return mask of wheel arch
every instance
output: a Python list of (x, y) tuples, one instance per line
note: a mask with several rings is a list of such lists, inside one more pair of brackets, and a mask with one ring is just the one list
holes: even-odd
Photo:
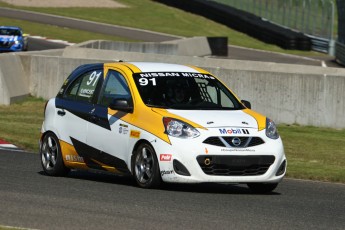
[(133, 175), (134, 158), (135, 153), (140, 145), (143, 143), (145, 143), (151, 146), (155, 152), (156, 158), (157, 158), (158, 166), (159, 168), (159, 164), (158, 157), (156, 151), (154, 147), (151, 143), (151, 142), (145, 139), (141, 139), (137, 141), (134, 146), (131, 153), (130, 158), (130, 170)]
[[(50, 130), (48, 130), (43, 133), (41, 133), (39, 150), (39, 154), (41, 158), (41, 164), (43, 168), (43, 169), (48, 175), (55, 176), (63, 176), (67, 174), (70, 170), (70, 169), (65, 166), (62, 151), (60, 140), (56, 133)], [(46, 139), (48, 135), (52, 137), (52, 138), (56, 144), (56, 147), (54, 151), (52, 146), (49, 154), (46, 145), (43, 143), (47, 143)], [(49, 164), (53, 163), (53, 167), (52, 165), (51, 168), (48, 168), (48, 164), (43, 163), (48, 161), (49, 162), (51, 162)], [(54, 153), (54, 156), (55, 162), (51, 161), (52, 157)], [(49, 157), (43, 157), (43, 155), (49, 155), (51, 156)], [(56, 152), (52, 153), (51, 151)]]
[(60, 135), (56, 132), (54, 130), (48, 129), (50, 130), (46, 130), (43, 132), (41, 132), (40, 139), (40, 143), (42, 142), (44, 138), (48, 133), (50, 133), (54, 134), (58, 139), (60, 143)]

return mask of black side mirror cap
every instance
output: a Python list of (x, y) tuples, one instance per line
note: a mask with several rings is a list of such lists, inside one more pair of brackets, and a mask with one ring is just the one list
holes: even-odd
[(117, 110), (125, 112), (132, 113), (133, 111), (133, 107), (131, 102), (130, 104), (128, 99), (120, 98), (119, 99), (115, 99), (110, 103), (109, 108), (113, 110)]
[(241, 100), (242, 104), (249, 109), (251, 109), (251, 103), (250, 102), (245, 100)]

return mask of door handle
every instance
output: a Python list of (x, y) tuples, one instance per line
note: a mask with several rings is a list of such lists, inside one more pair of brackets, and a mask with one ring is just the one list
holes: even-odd
[(58, 115), (63, 116), (67, 113), (63, 110), (58, 110), (57, 113)]

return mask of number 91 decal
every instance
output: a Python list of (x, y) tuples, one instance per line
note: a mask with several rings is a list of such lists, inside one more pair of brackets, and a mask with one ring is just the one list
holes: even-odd
[(88, 84), (86, 85), (91, 85), (92, 83), (92, 87), (93, 85), (94, 87), (97, 82), (99, 78), (102, 73), (102, 72), (97, 73), (95, 70), (89, 77), (89, 79), (86, 83)]
[(150, 84), (153, 84), (151, 85), (156, 86), (156, 79), (154, 78), (149, 78), (151, 79), (145, 78), (140, 78), (139, 80), (139, 84), (142, 86), (146, 86)]

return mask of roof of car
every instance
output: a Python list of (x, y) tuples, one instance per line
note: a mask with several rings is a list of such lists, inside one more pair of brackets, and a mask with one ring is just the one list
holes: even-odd
[(190, 65), (174, 64), (170, 63), (152, 62), (124, 62), (120, 61), (118, 62), (108, 63), (104, 63), (105, 65), (110, 66), (115, 65), (120, 66), (118, 65), (131, 69), (132, 73), (153, 72), (180, 72), (201, 73), (208, 73), (208, 72), (202, 69), (195, 66)]
[(177, 64), (164, 63), (146, 62), (128, 62), (133, 65), (134, 65), (143, 72), (198, 72), (196, 69), (190, 66)]
[(111, 67), (112, 66), (119, 68), (124, 68), (128, 70), (129, 69), (134, 73), (143, 73), (166, 72), (179, 72), (194, 73), (198, 73), (209, 74), (207, 71), (198, 67), (190, 65), (174, 64), (170, 63), (152, 62), (126, 62), (121, 61), (117, 62), (95, 63), (88, 64), (84, 64), (80, 66), (75, 69), (75, 73), (82, 71), (86, 69), (91, 69), (103, 66), (104, 65)]
[(12, 26), (0, 26), (0, 29), (14, 29), (21, 30), (21, 28), (20, 27)]

